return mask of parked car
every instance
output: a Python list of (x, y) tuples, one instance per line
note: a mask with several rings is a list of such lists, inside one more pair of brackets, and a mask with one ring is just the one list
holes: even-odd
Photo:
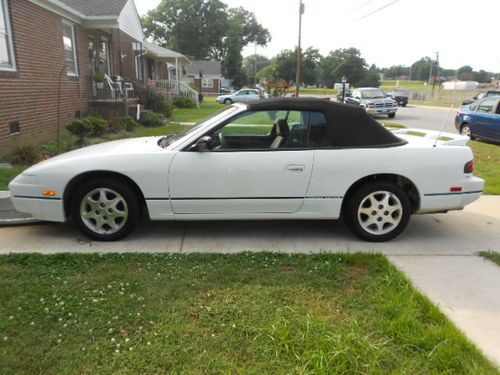
[(399, 235), (407, 225), (411, 215), (459, 210), (480, 197), (485, 181), (473, 175), (473, 155), (464, 136), (447, 133), (440, 137), (437, 131), (427, 131), (427, 137), (418, 137), (405, 128), (397, 134), (386, 129), (360, 108), (321, 99), (305, 98), (277, 98), (247, 104), (237, 103), (202, 123), (176, 135), (120, 140), (91, 146), (60, 155), (31, 167), (15, 178), (9, 185), (12, 200), (17, 210), (30, 213), (36, 218), (47, 221), (62, 222), (71, 219), (91, 239), (103, 241), (118, 240), (129, 234), (137, 224), (143, 211), (152, 220), (176, 220), (337, 219), (342, 215), (350, 229), (362, 239), (370, 241), (387, 241)]
[(221, 87), (220, 90), (220, 94), (229, 94), (231, 93), (231, 89), (227, 87)]
[(488, 97), (493, 97), (500, 96), (500, 91), (496, 90), (488, 90), (488, 91), (480, 93), (475, 96), (474, 96), (472, 100), (466, 100), (461, 104), (466, 105), (471, 104), (480, 99), (482, 99)]
[(409, 98), (409, 90), (398, 89), (394, 91), (387, 93), (388, 97), (390, 97), (397, 102), (399, 106), (403, 106), (404, 108), (408, 104)]
[(386, 94), (381, 90), (377, 88), (358, 88), (353, 91), (352, 95), (346, 98), (346, 103), (349, 104), (359, 106), (365, 109), (368, 113), (373, 115), (378, 114), (387, 114), (389, 118), (394, 118), (398, 108), (398, 103), (391, 98), (388, 98)]
[(455, 119), (455, 126), (460, 133), (473, 139), (479, 138), (496, 142), (500, 142), (500, 97), (491, 96), (477, 101), (471, 104), (465, 105), (461, 108)]
[(232, 104), (238, 102), (246, 102), (258, 100), (262, 98), (262, 97), (258, 89), (251, 89), (245, 88), (231, 94), (221, 95), (216, 98), (216, 101), (222, 104)]

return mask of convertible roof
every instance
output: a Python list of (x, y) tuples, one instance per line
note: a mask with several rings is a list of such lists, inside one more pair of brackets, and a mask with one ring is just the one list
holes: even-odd
[(249, 110), (254, 111), (288, 110), (307, 111), (315, 111), (324, 113), (326, 117), (328, 126), (327, 135), (333, 142), (334, 146), (339, 147), (386, 147), (402, 145), (407, 142), (397, 137), (371, 117), (363, 108), (355, 106), (333, 102), (329, 100), (317, 98), (272, 98), (248, 103)]

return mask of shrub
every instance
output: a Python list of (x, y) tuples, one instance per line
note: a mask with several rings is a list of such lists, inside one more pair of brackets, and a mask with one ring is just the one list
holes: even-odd
[(173, 101), (173, 106), (176, 108), (196, 108), (196, 102), (192, 99), (188, 97), (182, 96), (176, 96)]
[(73, 120), (70, 124), (65, 127), (69, 132), (77, 137), (77, 143), (80, 147), (85, 145), (87, 137), (91, 135), (93, 131), (93, 127), (91, 122), (87, 121), (87, 118), (82, 119), (77, 119)]
[(142, 123), (145, 127), (157, 127), (162, 126), (164, 125), (165, 117), (160, 113), (150, 112), (145, 115), (145, 116), (143, 120), (141, 121)]
[(35, 145), (29, 143), (23, 144), (17, 146), (12, 153), (11, 162), (13, 164), (32, 164), (39, 160), (39, 154)]
[(171, 117), (173, 111), (173, 107), (171, 103), (162, 95), (152, 88), (146, 87), (141, 89), (137, 93), (139, 97), (140, 103), (144, 105), (146, 108), (158, 113), (160, 113), (167, 117)]
[(99, 115), (92, 115), (82, 119), (83, 121), (87, 121), (90, 125), (92, 131), (90, 135), (93, 136), (102, 136), (106, 131), (109, 127), (109, 125), (108, 121), (103, 118)]
[(50, 141), (39, 146), (39, 153), (41, 159), (46, 159), (56, 155), (59, 153), (62, 153), (70, 151), (76, 148), (76, 143), (74, 137), (70, 136), (65, 136), (67, 137), (62, 138), (59, 143), (59, 148), (57, 145), (57, 141)]
[(108, 129), (110, 133), (119, 133), (123, 131), (132, 131), (137, 127), (139, 126), (138, 122), (133, 118), (129, 116), (123, 116), (125, 117), (120, 117), (114, 120), (111, 124), (109, 129)]

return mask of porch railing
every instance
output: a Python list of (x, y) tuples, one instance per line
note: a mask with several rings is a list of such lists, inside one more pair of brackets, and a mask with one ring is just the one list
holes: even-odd
[(199, 96), (198, 92), (189, 86), (186, 82), (178, 80), (148, 80), (148, 86), (155, 88), (158, 91), (168, 97), (171, 97), (177, 95), (182, 95), (187, 97), (193, 100), (199, 109)]

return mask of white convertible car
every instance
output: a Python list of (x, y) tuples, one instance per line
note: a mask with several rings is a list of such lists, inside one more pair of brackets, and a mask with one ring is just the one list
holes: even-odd
[(17, 210), (30, 213), (36, 218), (49, 221), (63, 222), (71, 218), (87, 236), (95, 240), (118, 240), (129, 234), (137, 224), (143, 212), (153, 220), (334, 219), (343, 216), (348, 227), (363, 240), (386, 241), (400, 234), (408, 224), (411, 215), (459, 210), (480, 197), (484, 186), (484, 180), (473, 176), (473, 154), (467, 144), (468, 138), (448, 133), (441, 137), (430, 131), (425, 137), (412, 135), (406, 130), (390, 132), (359, 108), (318, 99), (282, 98), (231, 106), (208, 120), (179, 134), (163, 137), (127, 139), (100, 144), (70, 152), (42, 162), (28, 169), (10, 183), (11, 198)]

